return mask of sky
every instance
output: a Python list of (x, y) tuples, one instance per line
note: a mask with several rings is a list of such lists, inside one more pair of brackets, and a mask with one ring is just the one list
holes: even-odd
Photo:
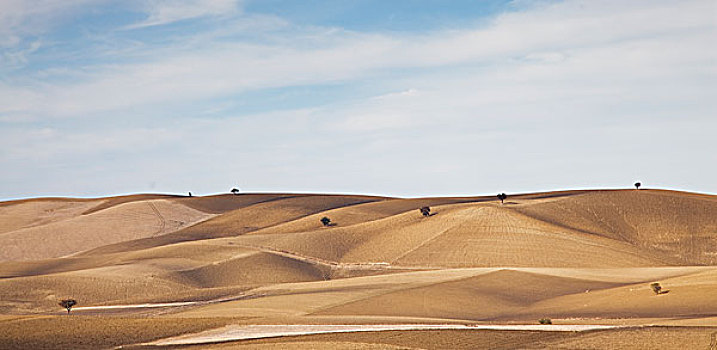
[(484, 1), (394, 0), (180, 0), (164, 1), (84, 0), (0, 0), (0, 199), (57, 196), (88, 197), (132, 193), (223, 194), (236, 187), (243, 192), (301, 192), (374, 194), (403, 197), (494, 194), (587, 188), (625, 188), (640, 180), (644, 186), (717, 194), (717, 3), (713, 0), (610, 0), (598, 1), (488, 0)]

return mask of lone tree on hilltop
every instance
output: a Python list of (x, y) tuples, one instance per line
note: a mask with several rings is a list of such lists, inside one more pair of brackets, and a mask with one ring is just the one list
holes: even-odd
[(240, 192), (241, 191), (237, 188), (232, 188), (230, 192), (235, 195), (238, 195)]
[(426, 217), (430, 216), (430, 207), (426, 206), (424, 206), (419, 209), (422, 215)]
[(501, 193), (497, 195), (497, 197), (501, 202), (501, 204), (503, 204), (505, 199), (507, 199), (507, 195), (505, 193)]
[(58, 305), (62, 306), (62, 307), (67, 309), (68, 314), (70, 314), (71, 308), (77, 304), (77, 301), (73, 299), (64, 299), (59, 302)]
[(190, 192), (188, 192), (188, 197), (193, 197), (192, 193)]
[(636, 182), (634, 185), (637, 190), (639, 190), (639, 188), (641, 185), (641, 183), (640, 182)]
[(320, 219), (320, 220), (324, 226), (328, 226), (327, 227), (331, 225), (331, 219), (325, 216)]

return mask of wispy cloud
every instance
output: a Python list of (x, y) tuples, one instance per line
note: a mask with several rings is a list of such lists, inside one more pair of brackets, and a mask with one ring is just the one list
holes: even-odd
[(163, 25), (190, 19), (213, 16), (231, 16), (236, 14), (241, 11), (240, 4), (241, 0), (155, 0), (148, 3), (145, 9), (148, 14), (148, 18), (141, 22), (129, 26), (126, 28), (131, 29)]
[[(280, 41), (274, 45), (236, 42), (206, 42), (194, 47), (160, 49), (147, 61), (95, 69), (95, 73), (78, 83), (68, 85), (40, 84), (26, 88), (4, 87), (26, 97), (18, 100), (10, 97), (3, 99), (0, 114), (14, 113), (77, 116), (149, 104), (196, 101), (249, 90), (350, 81), (391, 69), (428, 68), (437, 68), (471, 65), (499, 65), (504, 75), (495, 81), (497, 90), (517, 80), (523, 80), (523, 87), (533, 79), (547, 79), (552, 84), (592, 80), (605, 83), (606, 74), (616, 79), (634, 83), (648, 79), (659, 81), (669, 77), (714, 73), (715, 48), (707, 43), (714, 39), (714, 22), (709, 1), (650, 1), (646, 3), (633, 2), (621, 5), (622, 10), (616, 13), (609, 2), (581, 2), (581, 6), (566, 2), (502, 15), (491, 25), (480, 29), (397, 36), (295, 28), (294, 40)], [(208, 13), (221, 13), (230, 3), (225, 1), (200, 11), (199, 2), (174, 10), (185, 15), (165, 15), (167, 20)], [(494, 75), (487, 69), (464, 83), (479, 86)], [(515, 92), (501, 91), (502, 98), (521, 96), (523, 88), (514, 83)], [(592, 93), (596, 85), (579, 87)], [(36, 100), (28, 104), (25, 99), (34, 95)], [(564, 90), (576, 88), (564, 84)]]
[(106, 2), (106, 0), (38, 0), (34, 1), (14, 0), (5, 0), (0, 3), (0, 48), (16, 46), (22, 42), (24, 37), (28, 35), (38, 35), (49, 29), (52, 23), (56, 23), (61, 21), (73, 11), (80, 9), (84, 6)]
[[(707, 0), (517, 2), (511, 9), (478, 26), (460, 29), (413, 32), (357, 32), (340, 28), (293, 24), (274, 17), (242, 13), (241, 3), (230, 1), (155, 2), (146, 9), (147, 19), (132, 26), (136, 28), (163, 25), (194, 18), (222, 16), (222, 26), (172, 32), (172, 38), (134, 39), (146, 31), (120, 31), (133, 38), (132, 54), (122, 56), (122, 50), (113, 50), (110, 60), (61, 67), (63, 79), (51, 79), (39, 71), (0, 79), (0, 128), (19, 136), (0, 139), (0, 149), (22, 148), (24, 136), (37, 146), (4, 153), (36, 165), (50, 158), (80, 157), (84, 138), (104, 153), (162, 150), (168, 152), (154, 164), (143, 164), (149, 173), (159, 173), (159, 163), (173, 169), (186, 158), (196, 158), (195, 173), (220, 182), (219, 171), (208, 173), (214, 163), (226, 173), (241, 174), (249, 181), (290, 190), (300, 182), (286, 179), (285, 173), (304, 174), (305, 188), (322, 184), (340, 189), (342, 180), (369, 191), (409, 195), (423, 184), (411, 174), (442, 174), (445, 184), (437, 184), (433, 193), (456, 191), (471, 181), (528, 183), (521, 165), (535, 171), (535, 181), (566, 181), (599, 173), (611, 181), (619, 181), (618, 165), (630, 175), (665, 169), (654, 160), (672, 148), (674, 164), (685, 164), (690, 158), (709, 158), (704, 144), (684, 158), (692, 139), (701, 139), (714, 124), (717, 103), (712, 96), (717, 87), (715, 2)], [(243, 100), (284, 89), (300, 87), (315, 94), (325, 86), (354, 89), (345, 96), (307, 108), (286, 110), (286, 106), (270, 104), (250, 113), (241, 108)], [(509, 159), (511, 174), (504, 179), (481, 171), (479, 164), (490, 164)], [(343, 176), (366, 169), (353, 163), (395, 169), (385, 175)], [(561, 162), (581, 164), (571, 175), (552, 175), (547, 168)], [(94, 129), (73, 130), (70, 125), (94, 124)], [(644, 159), (632, 161), (630, 152), (646, 153)], [(423, 163), (412, 161), (419, 147)], [(669, 130), (682, 130), (673, 139), (668, 138)], [(461, 180), (460, 174), (470, 174), (474, 180)], [(597, 163), (583, 165), (586, 155)], [(672, 180), (679, 178), (674, 172), (663, 176)], [(59, 153), (42, 152), (46, 148), (57, 149)], [(162, 137), (152, 142), (153, 131)], [(52, 156), (32, 158), (33, 153)], [(634, 125), (650, 125), (644, 131)], [(445, 174), (447, 168), (458, 174)]]

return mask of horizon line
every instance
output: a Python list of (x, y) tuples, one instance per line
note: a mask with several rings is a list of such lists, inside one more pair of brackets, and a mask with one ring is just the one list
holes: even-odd
[[(345, 192), (331, 191), (327, 192), (307, 191), (240, 191), (238, 195), (286, 194), (287, 195), (316, 195), (339, 196), (355, 196), (378, 197), (393, 199), (413, 199), (436, 198), (462, 198), (491, 197), (504, 192), (511, 196), (519, 196), (580, 191), (586, 192), (595, 191), (617, 191), (636, 190), (632, 187), (620, 188), (609, 187), (601, 188), (599, 187), (589, 188), (553, 189), (530, 191), (524, 191), (512, 193), (503, 191), (492, 194), (462, 194), (454, 193), (433, 195), (417, 196), (398, 196), (386, 194), (370, 193), (364, 193), (349, 191)], [(0, 203), (31, 200), (72, 199), (85, 200), (113, 198), (131, 196), (161, 196), (185, 198), (196, 198), (226, 195), (234, 195), (230, 191), (200, 194), (194, 194), (193, 192), (191, 197), (187, 195), (190, 191), (186, 193), (138, 192), (129, 192), (106, 194), (95, 196), (76, 196), (54, 195), (44, 197), (38, 196), (7, 198), (0, 199)], [(641, 187), (640, 191), (647, 191), (651, 190), (658, 191), (678, 192), (697, 195), (717, 196), (717, 193), (705, 192), (701, 192), (677, 188), (653, 187)]]

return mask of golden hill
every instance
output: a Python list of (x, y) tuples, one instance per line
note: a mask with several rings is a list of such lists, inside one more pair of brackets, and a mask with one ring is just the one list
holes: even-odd
[[(183, 319), (212, 319), (211, 324), (223, 324), (227, 318), (251, 319), (254, 323), (531, 322), (543, 317), (567, 320), (633, 319), (636, 324), (690, 319), (712, 325), (717, 312), (717, 196), (659, 190), (602, 190), (550, 192), (510, 196), (503, 205), (493, 197), (433, 198), (407, 199), (370, 196), (294, 194), (249, 194), (194, 197), (139, 195), (93, 199), (45, 198), (0, 203), (0, 314), (17, 315), (59, 314), (57, 299), (73, 297), (83, 306), (111, 306), (152, 303), (185, 303), (153, 308), (88, 309), (75, 312), (101, 316), (110, 311), (131, 317), (173, 317)], [(648, 283), (659, 281), (669, 293), (654, 296)], [(417, 209), (425, 205), (432, 209), (426, 218)], [(333, 225), (325, 227), (319, 219), (329, 217)]]

